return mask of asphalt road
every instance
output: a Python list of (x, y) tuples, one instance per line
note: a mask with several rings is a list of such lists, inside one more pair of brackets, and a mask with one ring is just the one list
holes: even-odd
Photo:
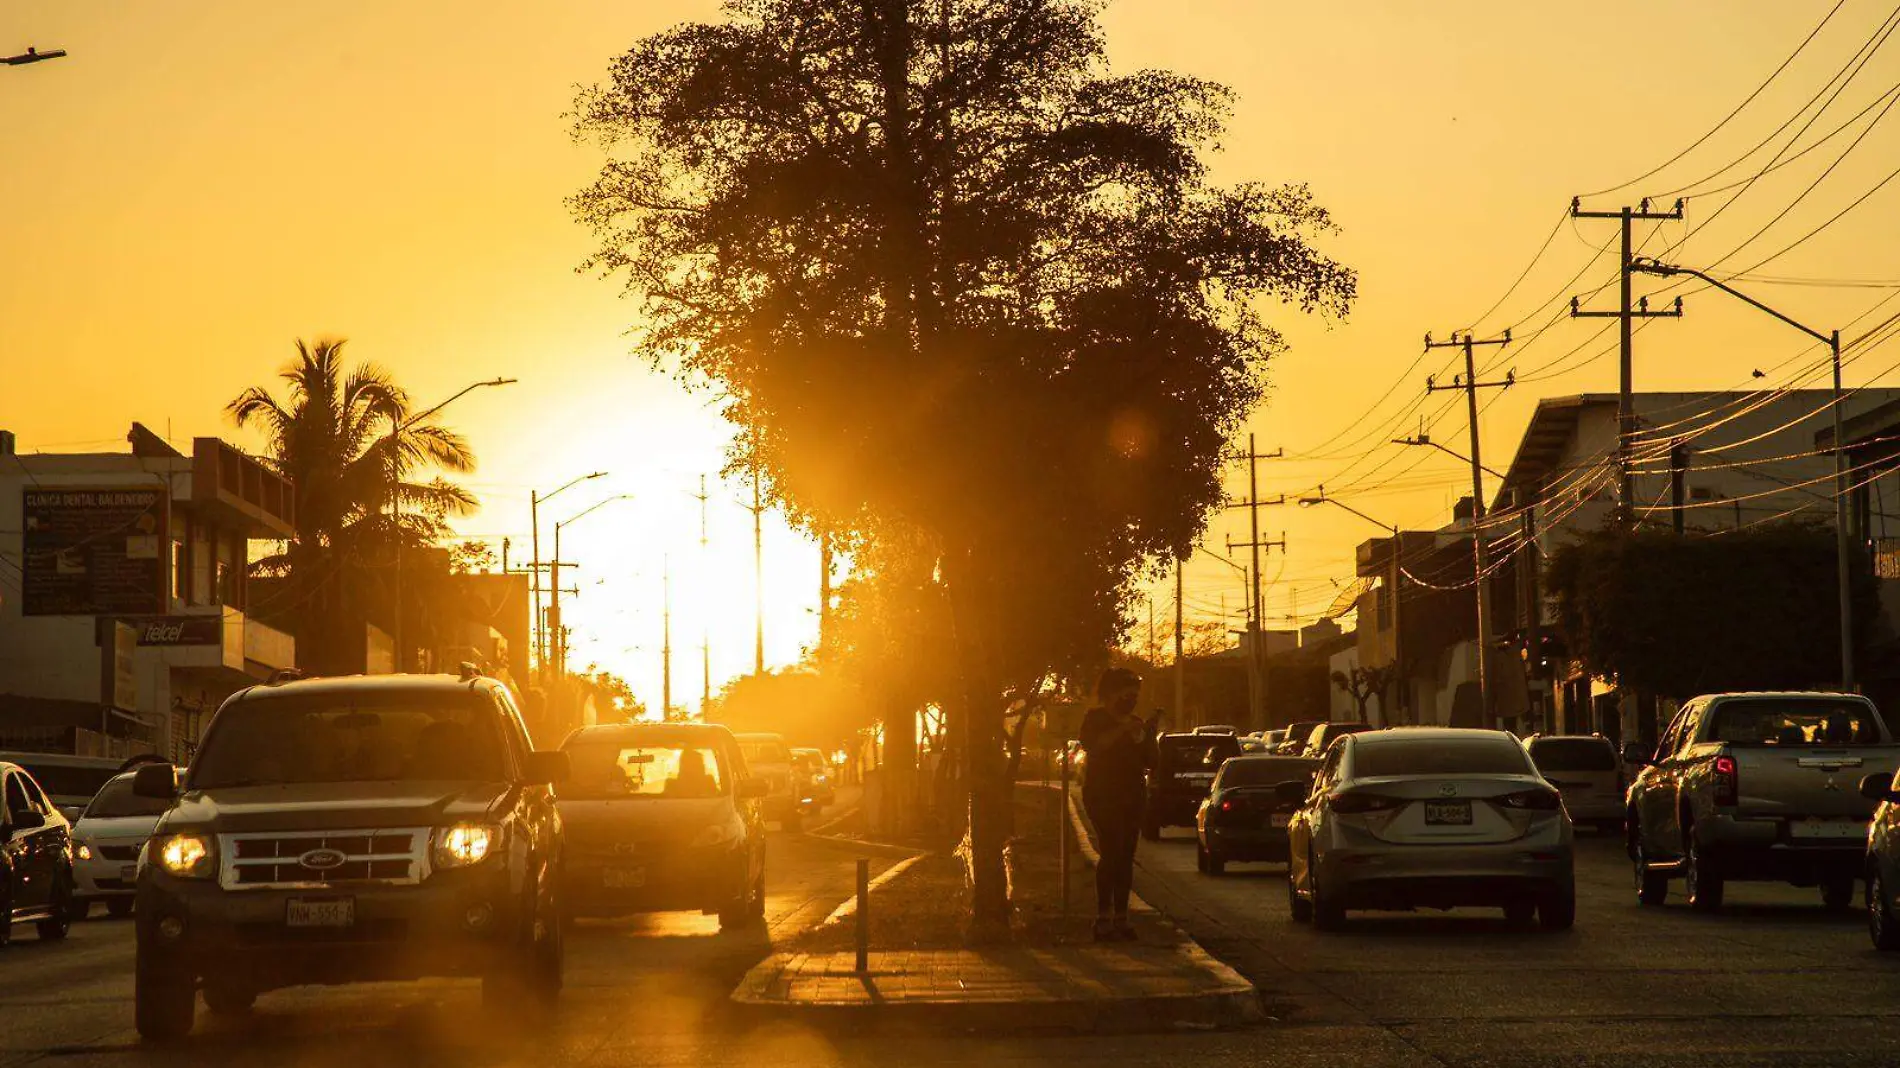
[(807, 836), (774, 835), (767, 929), (745, 937), (719, 936), (710, 918), (670, 915), (582, 925), (570, 943), (568, 986), (556, 1024), (536, 1034), (504, 1033), (482, 1018), (477, 984), (449, 982), (285, 991), (266, 995), (249, 1019), (208, 1020), (184, 1046), (161, 1050), (140, 1045), (130, 1027), (130, 924), (100, 919), (80, 925), (65, 944), (40, 946), (26, 931), (0, 957), (0, 1066), (410, 1066), (599, 1065), (853, 1068), (1074, 1066), (1483, 1065), (1892, 1065), (1900, 1060), (1900, 959), (1884, 959), (1869, 948), (1857, 918), (1825, 915), (1815, 892), (1732, 884), (1728, 910), (1705, 918), (1681, 906), (1639, 911), (1627, 889), (1627, 870), (1613, 842), (1584, 842), (1577, 930), (1558, 936), (1514, 928), (1485, 912), (1370, 916), (1331, 936), (1289, 922), (1280, 868), (1237, 865), (1222, 879), (1194, 873), (1191, 843), (1179, 832), (1160, 844), (1142, 843), (1140, 891), (1260, 986), (1276, 1023), (1248, 1030), (1115, 1036), (840, 1033), (758, 1021), (732, 1013), (725, 996), (750, 964), (805, 926), (819, 921), (850, 893), (856, 850)]

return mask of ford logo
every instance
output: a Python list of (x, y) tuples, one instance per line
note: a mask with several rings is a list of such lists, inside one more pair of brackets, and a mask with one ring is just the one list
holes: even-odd
[(318, 871), (325, 871), (341, 867), (348, 859), (342, 852), (329, 848), (318, 848), (304, 853), (298, 859), (298, 863), (305, 868)]

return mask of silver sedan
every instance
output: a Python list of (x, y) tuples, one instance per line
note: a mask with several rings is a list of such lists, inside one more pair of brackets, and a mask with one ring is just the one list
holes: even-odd
[(1342, 736), (1328, 749), (1311, 788), (1289, 823), (1289, 901), (1294, 920), (1330, 930), (1342, 925), (1347, 909), (1409, 910), (1414, 908), (1499, 907), (1515, 922), (1528, 922), (1534, 915), (1545, 929), (1569, 929), (1575, 921), (1573, 830), (1557, 790), (1539, 774), (1520, 743), (1507, 732), (1469, 729), (1399, 728)]

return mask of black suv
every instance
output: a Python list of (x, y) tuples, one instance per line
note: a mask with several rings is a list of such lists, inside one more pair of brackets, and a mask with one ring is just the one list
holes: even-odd
[(1143, 833), (1150, 840), (1159, 838), (1163, 827), (1195, 824), (1200, 806), (1209, 793), (1215, 776), (1225, 761), (1242, 753), (1240, 740), (1232, 735), (1175, 733), (1162, 735), (1156, 742), (1156, 762), (1149, 775)]
[(141, 1035), (158, 1040), (185, 1035), (193, 1026), (197, 990), (213, 1013), (246, 1012), (261, 991), (290, 986), (446, 976), (480, 976), (490, 1009), (533, 1010), (550, 1007), (562, 986), (561, 825), (551, 785), (566, 776), (566, 755), (532, 751), (522, 718), (503, 685), (470, 673), (462, 677), (399, 675), (312, 680), (246, 689), (220, 707), (180, 789), (170, 764), (140, 767), (134, 788), (143, 796), (176, 797), (144, 851), (136, 890), (136, 1024)]

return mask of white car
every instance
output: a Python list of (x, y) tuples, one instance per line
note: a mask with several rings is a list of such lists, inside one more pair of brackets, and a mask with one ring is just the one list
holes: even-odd
[(747, 776), (765, 781), (768, 791), (763, 802), (764, 815), (769, 820), (777, 820), (785, 831), (800, 830), (805, 799), (799, 796), (798, 783), (790, 749), (781, 735), (770, 733), (742, 733), (736, 735)]
[[(1504, 731), (1437, 728), (1399, 728), (1344, 735), (1328, 748), (1308, 794), (1288, 825), (1288, 891), (1292, 918), (1327, 931), (1341, 927), (1348, 909), (1500, 907), (1512, 922), (1528, 922), (1534, 914), (1545, 930), (1564, 930), (1573, 926), (1576, 906), (1572, 826), (1556, 788), (1540, 775), (1520, 741)], [(1304, 792), (1298, 782), (1280, 787), (1285, 797)]]
[(121, 917), (132, 913), (139, 853), (152, 835), (160, 816), (170, 807), (170, 802), (136, 796), (133, 787), (134, 773), (123, 773), (109, 780), (92, 799), (73, 827), (74, 875), (75, 882), (74, 919), (83, 919), (94, 902), (103, 902), (111, 915)]
[(1577, 736), (1536, 735), (1526, 741), (1526, 746), (1540, 773), (1560, 791), (1566, 809), (1574, 824), (1593, 825), (1606, 832), (1622, 832), (1626, 806), (1626, 788), (1620, 755), (1609, 740), (1599, 735)]

